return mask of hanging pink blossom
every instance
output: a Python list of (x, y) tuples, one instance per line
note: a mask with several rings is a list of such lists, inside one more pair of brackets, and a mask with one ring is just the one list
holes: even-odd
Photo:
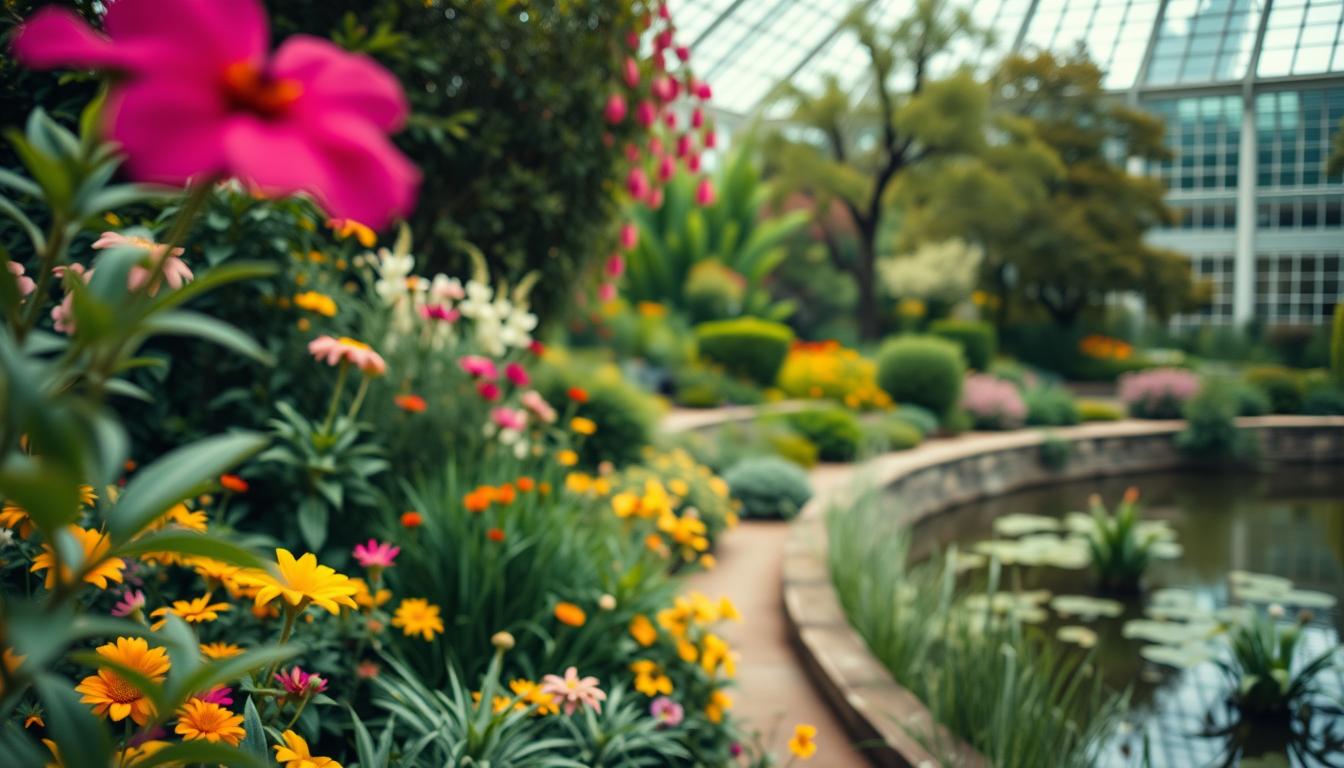
[(652, 94), (659, 100), (663, 102), (669, 102), (675, 100), (677, 96), (679, 88), (678, 82), (673, 78), (664, 75), (655, 80), (652, 87)]
[(627, 161), (634, 163), (639, 161), (640, 157), (640, 152), (639, 147), (632, 143), (625, 144), (624, 150)]
[(675, 52), (679, 60), (683, 63), (689, 61), (690, 55), (690, 49), (686, 46), (675, 46)]
[(7, 264), (7, 269), (10, 274), (14, 276), (19, 294), (22, 297), (31, 294), (35, 289), (35, 282), (32, 278), (25, 275), (25, 269), (23, 265), (10, 260)]
[(609, 124), (616, 125), (620, 123), (625, 119), (628, 109), (624, 97), (619, 94), (612, 94), (608, 99), (604, 111), (604, 115), (605, 119)]
[(657, 14), (660, 19), (667, 20), (671, 18), (669, 10), (666, 3), (659, 3), (657, 10)]
[(600, 301), (607, 302), (614, 301), (617, 297), (617, 288), (615, 284), (610, 282), (603, 282), (598, 289), (598, 297)]
[(624, 67), (623, 72), (626, 85), (630, 88), (636, 88), (640, 82), (640, 73), (638, 65), (634, 58), (628, 56), (624, 62)]
[(635, 32), (632, 31), (626, 34), (626, 46), (632, 50), (638, 50), (639, 46), (639, 35)]
[(540, 393), (534, 390), (529, 390), (520, 395), (520, 402), (524, 407), (541, 421), (545, 423), (555, 423), (557, 416), (556, 412)]
[(682, 134), (678, 136), (676, 144), (676, 156), (679, 158), (684, 158), (691, 152), (692, 146), (690, 134)]
[(698, 85), (696, 93), (697, 98), (703, 101), (709, 101), (712, 97), (712, 90), (709, 83), (701, 81)]
[(706, 149), (714, 149), (717, 145), (717, 133), (711, 129), (705, 132), (703, 139), (703, 144)]
[(667, 182), (675, 175), (676, 166), (674, 158), (665, 154), (660, 159), (658, 165), (657, 177), (660, 182)]
[(483, 379), (493, 381), (498, 377), (498, 372), (494, 362), (489, 358), (479, 355), (467, 355), (460, 358), (458, 362), (463, 371), (474, 378)]
[(530, 378), (523, 366), (516, 362), (509, 362), (505, 368), (505, 377), (514, 385), (518, 387), (526, 387), (530, 382)]
[(715, 202), (716, 196), (715, 189), (712, 180), (708, 178), (703, 178), (697, 186), (696, 195), (696, 203), (702, 206), (707, 206), (711, 205)]
[(619, 239), (621, 247), (627, 251), (632, 250), (637, 246), (639, 238), (639, 234), (637, 226), (631, 222), (626, 222), (621, 225)]
[(482, 381), (477, 384), (477, 392), (480, 397), (488, 402), (495, 402), (499, 400), (501, 395), (500, 389), (498, 385), (491, 381)]
[(617, 253), (611, 255), (607, 260), (604, 267), (604, 272), (609, 278), (618, 279), (623, 273), (625, 269), (625, 261), (621, 254)]
[(686, 169), (692, 173), (698, 173), (701, 169), (701, 156), (697, 153), (690, 153), (686, 159)]
[(645, 202), (648, 207), (654, 210), (658, 210), (662, 207), (664, 200), (664, 193), (662, 187), (658, 187), (650, 190)]
[(663, 121), (665, 126), (669, 129), (675, 130), (678, 122), (676, 113), (672, 112), (667, 112), (664, 116)]
[(650, 101), (641, 101), (636, 110), (636, 122), (642, 127), (648, 128), (652, 126), (656, 120), (656, 108)]
[(627, 179), (627, 187), (631, 196), (637, 199), (641, 199), (647, 196), (650, 188), (649, 181), (647, 176), (642, 168), (637, 167), (630, 170)]
[(664, 144), (661, 138), (655, 135), (649, 139), (648, 148), (648, 154), (655, 157), (659, 156), (663, 154)]
[(352, 218), (376, 229), (411, 210), (420, 174), (386, 136), (403, 125), (409, 108), (397, 79), (367, 56), (350, 53), (325, 39), (294, 34), (271, 54), (267, 19), (260, 0), (176, 0), (118, 0), (107, 5), (102, 21), (107, 34), (94, 30), (75, 12), (53, 6), (42, 8), (23, 24), (12, 46), (18, 60), (41, 70), (66, 66), (115, 72), (119, 76), (108, 94), (104, 117), (107, 134), (125, 150), (129, 174), (140, 180), (177, 185), (214, 177), (236, 177), (269, 197), (308, 191), (333, 218)]
[(690, 123), (693, 129), (700, 129), (704, 123), (704, 114), (702, 108), (697, 107), (692, 110)]

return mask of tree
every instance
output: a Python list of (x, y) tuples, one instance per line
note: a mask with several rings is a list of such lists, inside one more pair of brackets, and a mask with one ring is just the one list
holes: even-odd
[[(836, 266), (852, 271), (858, 284), (860, 335), (872, 339), (880, 333), (875, 268), (879, 243), (890, 212), (889, 199), (896, 182), (913, 168), (966, 151), (978, 149), (983, 143), (989, 100), (987, 90), (963, 70), (943, 79), (933, 79), (930, 67), (957, 39), (980, 36), (964, 10), (953, 9), (947, 0), (918, 0), (912, 14), (889, 30), (880, 30), (867, 18), (869, 3), (859, 7), (845, 21), (850, 32), (855, 34), (869, 57), (872, 99), (852, 100), (835, 77), (827, 77), (820, 92), (810, 94), (783, 83), (778, 98), (792, 105), (791, 124), (807, 129), (804, 136), (779, 132), (770, 137), (767, 152), (770, 166), (778, 175), (784, 189), (805, 193), (814, 199), (818, 223)], [(845, 259), (842, 237), (827, 214), (836, 203), (846, 211), (858, 246), (852, 259)]]
[(1164, 201), (1165, 191), (1158, 181), (1127, 172), (1127, 159), (1159, 160), (1169, 155), (1162, 143), (1163, 122), (1104, 93), (1101, 71), (1081, 50), (1061, 58), (1048, 52), (1007, 57), (992, 80), (997, 109), (995, 138), (980, 155), (951, 168), (942, 168), (938, 177), (921, 176), (912, 196), (907, 235), (925, 237), (965, 236), (986, 249), (985, 279), (991, 289), (1003, 298), (1000, 320), (1005, 320), (1012, 302), (1040, 306), (1060, 328), (1074, 327), (1081, 314), (1109, 294), (1132, 291), (1144, 295), (1148, 309), (1160, 318), (1197, 305), (1201, 292), (1193, 281), (1186, 256), (1147, 244), (1143, 237), (1150, 228), (1175, 221)]

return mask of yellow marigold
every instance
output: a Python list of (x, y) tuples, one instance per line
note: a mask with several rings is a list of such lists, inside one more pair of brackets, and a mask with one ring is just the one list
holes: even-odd
[(282, 735), (283, 744), (273, 745), (277, 762), (288, 768), (341, 768), (340, 764), (331, 758), (312, 755), (308, 744), (301, 736), (292, 730), (286, 730)]
[(241, 583), (260, 587), (254, 599), (257, 606), (263, 606), (280, 597), (291, 607), (301, 610), (312, 603), (334, 614), (339, 614), (341, 606), (358, 608), (352, 596), (358, 591), (356, 585), (346, 576), (329, 567), (318, 564), (315, 555), (307, 553), (296, 559), (288, 549), (276, 548), (278, 577), (269, 571), (246, 571), (239, 574), (236, 579)]
[(648, 697), (652, 698), (661, 695), (670, 695), (673, 691), (673, 685), (671, 679), (666, 675), (656, 662), (649, 660), (637, 660), (630, 665), (630, 670), (635, 673), (634, 687), (638, 691)]
[(561, 466), (568, 467), (575, 466), (578, 462), (578, 455), (575, 451), (568, 449), (564, 449), (556, 453), (556, 460)]
[(597, 424), (591, 419), (584, 417), (574, 417), (570, 422), (570, 427), (575, 433), (586, 436), (594, 434), (597, 430)]
[(559, 707), (554, 695), (542, 691), (539, 685), (532, 681), (524, 679), (515, 679), (509, 683), (509, 687), (518, 699), (518, 703), (522, 708), (533, 707), (533, 713), (538, 716), (545, 716), (558, 713)]
[(435, 635), (444, 633), (444, 625), (440, 615), (440, 608), (421, 598), (405, 598), (399, 604), (391, 622), (393, 626), (401, 628), (406, 636), (420, 635), (427, 642), (433, 641)]
[(297, 294), (293, 298), (293, 303), (295, 307), (330, 318), (337, 314), (337, 306), (334, 300), (328, 295), (311, 290)]
[(584, 625), (586, 621), (586, 614), (582, 608), (574, 603), (566, 602), (559, 602), (554, 609), (554, 614), (557, 620), (564, 624), (574, 627), (580, 627)]
[[(100, 716), (106, 715), (116, 722), (129, 717), (138, 725), (144, 726), (154, 714), (154, 706), (144, 693), (110, 669), (100, 668), (96, 673), (83, 679), (75, 690), (82, 694), (81, 702), (93, 705), (94, 713)], [(115, 641), (96, 648), (97, 655), (136, 672), (157, 684), (163, 681), (170, 667), (170, 661), (164, 648), (150, 648), (145, 638), (119, 637)]]
[(631, 621), (629, 627), (629, 633), (641, 646), (646, 647), (653, 645), (657, 638), (657, 631), (648, 617), (642, 614), (638, 614)]
[[(69, 525), (65, 529), (79, 544), (83, 553), (83, 581), (106, 590), (109, 581), (121, 583), (126, 565), (123, 559), (105, 557), (112, 546), (106, 535), (98, 530)], [(31, 567), (31, 572), (47, 571), (45, 587), (52, 590), (56, 582), (56, 557), (50, 544), (44, 544), (42, 552), (37, 554)], [(60, 568), (60, 580), (67, 583), (74, 575), (70, 564), (62, 562)]]
[(151, 612), (150, 617), (161, 619), (152, 625), (151, 629), (157, 631), (165, 624), (167, 615), (171, 614), (179, 616), (188, 623), (207, 623), (215, 621), (221, 613), (231, 610), (232, 606), (227, 603), (210, 603), (211, 595), (207, 594), (198, 598), (173, 601), (171, 607), (161, 607)]
[(217, 703), (204, 701), (198, 698), (192, 698), (185, 703), (178, 713), (179, 721), (174, 730), (186, 740), (203, 740), (216, 743), (221, 742), (237, 746), (246, 735), (242, 726), (244, 716), (235, 714)]
[(788, 743), (788, 748), (792, 754), (802, 760), (810, 759), (815, 753), (817, 748), (815, 738), (817, 731), (814, 726), (806, 724), (798, 724)]
[(392, 599), (392, 594), (389, 589), (381, 588), (375, 592), (371, 592), (368, 583), (361, 578), (352, 578), (351, 580), (356, 586), (357, 590), (354, 596), (354, 600), (361, 609), (370, 610), (380, 607)]
[(191, 568), (204, 580), (209, 584), (215, 584), (228, 587), (233, 581), (235, 576), (242, 570), (239, 566), (202, 556), (185, 558), (184, 563)]
[(711, 695), (708, 703), (705, 708), (705, 712), (707, 719), (716, 724), (721, 723), (726, 712), (731, 708), (733, 703), (731, 697), (725, 692), (721, 690), (715, 690)]
[(674, 478), (668, 481), (667, 488), (674, 494), (683, 498), (689, 495), (690, 491), (690, 487), (686, 481), (680, 478)]
[(208, 658), (216, 660), (231, 658), (242, 654), (244, 650), (241, 646), (234, 644), (222, 642), (213, 642), (200, 644), (200, 650), (202, 654)]
[(566, 488), (570, 491), (577, 494), (583, 494), (587, 493), (593, 489), (593, 478), (586, 473), (580, 472), (574, 472), (568, 474), (565, 479)]

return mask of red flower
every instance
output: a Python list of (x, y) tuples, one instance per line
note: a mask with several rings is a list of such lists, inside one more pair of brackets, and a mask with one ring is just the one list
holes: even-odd
[(427, 408), (427, 404), (423, 397), (413, 394), (407, 394), (394, 397), (394, 402), (396, 406), (405, 411), (411, 413), (423, 413)]
[(220, 476), (219, 481), (220, 485), (225, 489), (237, 493), (246, 493), (249, 489), (249, 485), (244, 479), (237, 475), (233, 474), (225, 474)]
[(423, 522), (423, 517), (417, 511), (405, 511), (400, 517), (400, 522), (403, 527), (410, 529), (419, 527)]
[(567, 395), (570, 400), (576, 403), (581, 404), (588, 402), (589, 398), (588, 392), (583, 388), (575, 386), (576, 387), (570, 387), (567, 391)]
[(506, 535), (502, 529), (497, 528), (490, 528), (487, 532), (487, 538), (494, 542), (504, 542)]

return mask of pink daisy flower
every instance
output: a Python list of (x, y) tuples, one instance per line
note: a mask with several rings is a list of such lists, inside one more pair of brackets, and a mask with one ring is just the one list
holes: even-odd
[(119, 601), (115, 604), (111, 612), (112, 616), (123, 617), (129, 616), (137, 611), (143, 610), (146, 604), (146, 598), (142, 590), (126, 590)]
[(493, 361), (486, 357), (478, 355), (467, 355), (459, 359), (459, 366), (471, 377), (494, 381), (498, 376), (498, 371)]
[(666, 696), (659, 696), (653, 700), (650, 706), (650, 713), (658, 722), (658, 728), (672, 728), (680, 724), (684, 718), (684, 708), (674, 700)]
[[(144, 237), (124, 235), (116, 232), (104, 232), (91, 246), (95, 249), (106, 249), (126, 247), (139, 248), (147, 253), (152, 267), (137, 265), (131, 268), (128, 274), (128, 290), (139, 291), (148, 281), (153, 267), (163, 262), (162, 281), (166, 282), (172, 289), (177, 289), (194, 278), (193, 272), (180, 257), (184, 254), (184, 249), (180, 247), (173, 248), (170, 253), (167, 246)], [(157, 282), (148, 290), (151, 296), (156, 295), (161, 284)]]
[(367, 375), (380, 376), (386, 372), (386, 364), (383, 358), (367, 344), (348, 337), (337, 338), (324, 334), (310, 342), (308, 346), (309, 352), (318, 360), (333, 366), (345, 363), (354, 365)]
[(561, 704), (566, 715), (570, 715), (580, 706), (592, 709), (596, 712), (601, 713), (601, 702), (606, 699), (606, 695), (598, 686), (598, 679), (592, 676), (580, 678), (575, 667), (570, 666), (563, 677), (551, 674), (545, 676), (539, 689), (542, 693), (555, 697)]
[(286, 672), (278, 672), (273, 676), (281, 685), (288, 695), (298, 697), (324, 692), (327, 687), (327, 681), (319, 675), (306, 672), (296, 665)]

